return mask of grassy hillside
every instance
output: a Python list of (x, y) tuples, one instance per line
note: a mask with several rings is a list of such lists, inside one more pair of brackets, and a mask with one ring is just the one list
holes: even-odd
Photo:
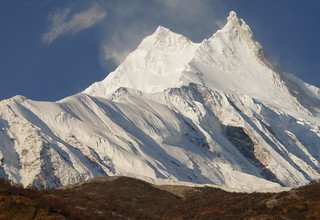
[(320, 184), (316, 183), (287, 192), (277, 193), (232, 193), (209, 187), (197, 188), (178, 186), (155, 186), (140, 180), (124, 177), (108, 177), (97, 179), (89, 182), (64, 189), (43, 191), (13, 187), (9, 183), (0, 182), (0, 219), (95, 219), (117, 219), (128, 218), (161, 219), (184, 218), (237, 219), (241, 218), (246, 219), (320, 219)]

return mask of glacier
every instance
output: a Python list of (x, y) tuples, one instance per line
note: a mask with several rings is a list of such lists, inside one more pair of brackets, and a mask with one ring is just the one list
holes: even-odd
[(160, 26), (154, 33), (143, 40), (136, 50), (129, 54), (122, 64), (104, 79), (91, 85), (81, 93), (53, 102), (34, 101), (22, 96), (17, 96), (0, 102), (0, 177), (27, 187), (35, 187), (40, 189), (55, 188), (87, 180), (95, 177), (121, 175), (134, 177), (160, 184), (207, 184), (237, 190), (252, 190), (259, 191), (301, 186), (320, 178), (320, 90), (290, 74), (282, 72), (270, 64), (264, 55), (262, 46), (256, 41), (250, 28), (243, 20), (238, 18), (235, 12), (230, 12), (225, 26), (211, 37), (196, 44), (186, 37)]

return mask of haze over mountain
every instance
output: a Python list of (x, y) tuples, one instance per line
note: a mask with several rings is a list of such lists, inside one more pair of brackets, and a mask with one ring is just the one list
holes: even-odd
[(210, 38), (196, 43), (163, 27), (159, 27), (154, 34), (145, 38), (117, 69), (100, 82), (95, 83), (81, 93), (56, 102), (38, 102), (19, 96), (0, 102), (0, 150), (1, 154), (0, 175), (4, 178), (23, 185), (44, 188), (58, 187), (105, 175), (125, 175), (143, 179), (159, 184), (163, 183), (182, 184), (210, 184), (237, 190), (274, 190), (282, 186), (294, 187), (303, 185), (320, 178), (320, 90), (287, 73), (283, 73), (269, 63), (263, 52), (262, 46), (256, 42), (248, 25), (233, 12), (230, 12), (225, 26)]

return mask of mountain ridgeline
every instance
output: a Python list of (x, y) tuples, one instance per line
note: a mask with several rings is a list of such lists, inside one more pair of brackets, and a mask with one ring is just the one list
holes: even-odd
[(131, 53), (118, 68), (103, 80), (95, 83), (81, 93), (66, 98), (56, 102), (42, 102), (30, 100), (25, 97), (17, 96), (0, 102), (0, 177), (26, 187), (47, 188), (55, 188), (101, 176), (128, 176), (142, 179), (155, 184), (173, 184), (186, 185), (207, 184), (237, 191), (272, 191), (284, 189), (283, 187), (298, 187), (320, 178), (320, 89), (304, 82), (290, 74), (277, 71), (264, 56), (262, 46), (256, 41), (250, 28), (243, 20), (238, 18), (235, 12), (231, 12), (224, 27), (200, 43), (196, 43), (163, 27), (159, 27), (154, 33), (143, 40), (136, 50)]

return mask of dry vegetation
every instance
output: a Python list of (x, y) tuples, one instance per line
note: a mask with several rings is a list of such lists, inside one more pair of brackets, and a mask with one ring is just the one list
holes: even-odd
[(254, 193), (250, 194), (240, 193), (231, 193), (209, 187), (201, 188), (192, 188), (177, 186), (163, 186), (158, 188), (143, 181), (125, 177), (111, 178), (106, 177), (64, 189), (43, 191), (13, 187), (9, 183), (0, 182), (0, 219), (118, 219), (128, 218), (159, 219), (198, 219), (312, 219), (320, 219), (320, 184), (317, 183), (287, 192), (279, 193)]

